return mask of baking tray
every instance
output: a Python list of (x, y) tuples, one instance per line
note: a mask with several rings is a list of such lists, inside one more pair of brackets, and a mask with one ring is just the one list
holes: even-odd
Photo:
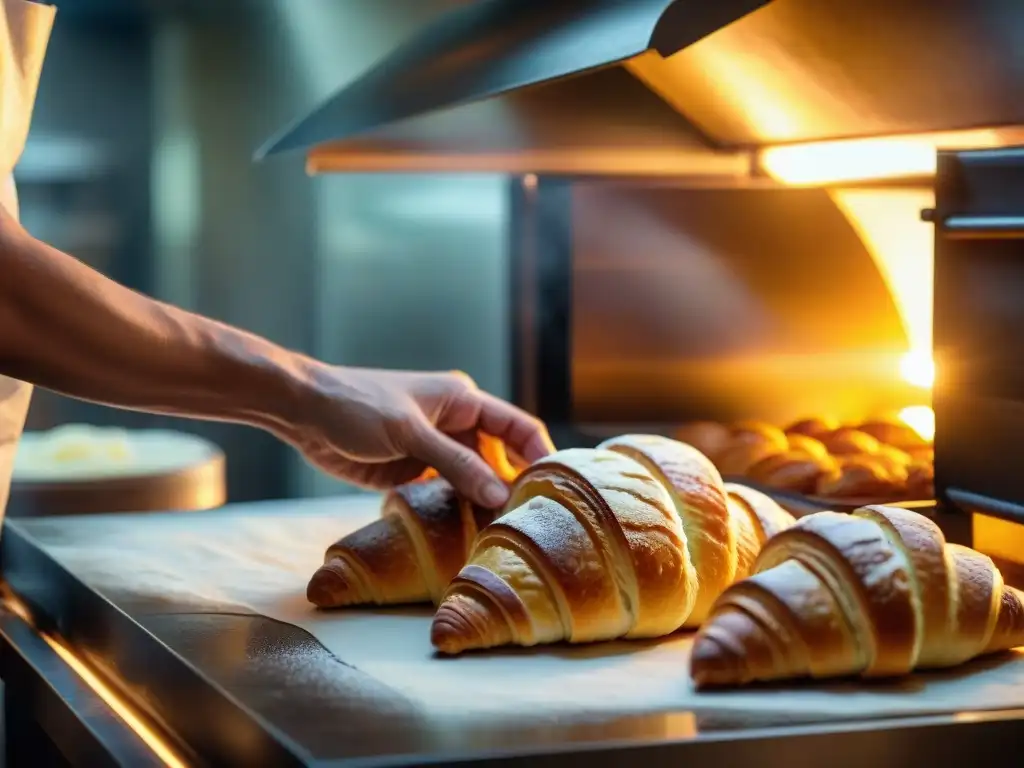
[[(1024, 710), (849, 722), (791, 724), (790, 717), (770, 710), (736, 719), (728, 713), (663, 712), (653, 715), (554, 718), (528, 727), (496, 724), (472, 729), (447, 724), (411, 705), (401, 694), (331, 655), (305, 631), (258, 615), (214, 610), (174, 598), (145, 602), (102, 594), (52, 556), (44, 539), (62, 526), (60, 519), (8, 521), (0, 546), (0, 567), (9, 586), (25, 601), (40, 628), (55, 631), (170, 732), (183, 750), (195, 756), (198, 764), (251, 766), (448, 765), (567, 765), (578, 759), (590, 766), (627, 765), (639, 760), (652, 765), (819, 765), (826, 754), (830, 768), (866, 765), (903, 766), (909, 754), (919, 763), (988, 759), (995, 765), (1015, 764), (1003, 757), (1018, 743)], [(189, 521), (214, 516), (229, 538), (233, 527), (264, 514), (281, 514), (282, 504), (233, 507), (216, 513), (189, 513)], [(87, 521), (78, 517), (75, 530), (82, 546), (89, 546)], [(123, 526), (154, 516), (118, 515)]]

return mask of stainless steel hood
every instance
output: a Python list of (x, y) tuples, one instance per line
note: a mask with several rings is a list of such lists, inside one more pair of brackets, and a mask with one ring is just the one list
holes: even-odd
[[(747, 170), (747, 156), (719, 153), (668, 105), (626, 72), (606, 69), (653, 51), (668, 57), (769, 0), (558, 0), (483, 0), (448, 12), (258, 151), (257, 157), (331, 143), (325, 169), (359, 170), (361, 161), (378, 170), (381, 158), (402, 156), (395, 168), (428, 170), (441, 157), (440, 168), (590, 172), (611, 172), (633, 161), (653, 169), (678, 170), (684, 163), (701, 158), (707, 172)], [(358, 142), (350, 148), (336, 143), (354, 137)], [(454, 106), (455, 114), (437, 112)]]
[(293, 150), (308, 150), (310, 170), (481, 170), (592, 173), (653, 173), (715, 175), (743, 173), (750, 169), (750, 149), (764, 144), (1024, 125), (1024, 101), (1017, 95), (1024, 78), (1024, 2), (1017, 0), (766, 0), (481, 0), (446, 14), (263, 147), (257, 157)]

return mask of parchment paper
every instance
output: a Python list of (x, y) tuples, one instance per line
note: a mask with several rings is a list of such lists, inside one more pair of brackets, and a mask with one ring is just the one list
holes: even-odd
[(575, 647), (563, 646), (470, 654), (453, 659), (435, 657), (429, 643), (430, 609), (317, 612), (304, 601), (305, 582), (322, 561), (323, 550), (338, 537), (376, 517), (379, 501), (375, 496), (230, 507), (215, 512), (31, 520), (25, 528), (72, 571), (123, 606), (129, 604), (152, 611), (220, 611), (256, 613), (304, 628), (337, 657), (403, 694), (431, 718), (486, 722), (686, 711), (756, 720), (766, 712), (796, 720), (847, 719), (1024, 706), (1024, 652), (970, 664), (952, 673), (917, 674), (896, 684), (843, 683), (830, 685), (804, 685), (697, 694), (688, 677), (689, 635), (680, 635), (656, 642), (624, 642)]

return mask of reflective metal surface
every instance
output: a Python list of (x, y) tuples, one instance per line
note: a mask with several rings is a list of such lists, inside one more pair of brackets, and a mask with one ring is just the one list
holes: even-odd
[[(907, 332), (897, 305), (867, 245), (826, 189), (725, 189), (591, 180), (559, 185), (557, 180), (540, 179), (536, 188), (522, 191), (514, 263), (519, 263), (523, 334), (518, 346), (520, 397), (551, 423), (601, 424), (619, 429), (705, 418), (723, 419), (760, 418), (784, 423), (817, 412), (851, 420), (913, 404), (921, 392), (900, 378), (899, 361), (908, 346)], [(912, 217), (885, 243), (910, 257), (916, 230), (929, 228)], [(901, 209), (921, 196), (911, 188), (874, 191), (883, 204)]]
[[(820, 756), (828, 753), (831, 768), (872, 764), (886, 768), (905, 765), (908, 754), (925, 764), (952, 756), (1010, 766), (1017, 754), (1003, 751), (1018, 739), (1021, 713), (1007, 712), (822, 724), (814, 714), (803, 715), (799, 726), (769, 709), (737, 711), (709, 706), (702, 713), (674, 712), (632, 716), (535, 718), (530, 724), (465, 728), (414, 706), (401, 694), (329, 654), (304, 631), (254, 615), (205, 612), (168, 594), (161, 599), (133, 600), (131, 583), (101, 595), (47, 554), (47, 542), (56, 547), (69, 540), (68, 527), (51, 520), (9, 522), (0, 543), (4, 578), (29, 606), (39, 627), (56, 630), (88, 661), (108, 675), (140, 708), (158, 718), (206, 764), (233, 766), (306, 765), (310, 766), (464, 764), (501, 766), (585, 764), (599, 767), (625, 764), (709, 766), (753, 764), (782, 767), (821, 765)], [(220, 520), (228, 537), (231, 527), (265, 514), (281, 514), (281, 505), (262, 505), (228, 515), (208, 513)], [(77, 519), (73, 536), (77, 546), (89, 546), (90, 519)]]
[(386, 126), (367, 135), (316, 146), (307, 155), (307, 169), (312, 173), (379, 171), (491, 172), (590, 175), (749, 178), (754, 161), (750, 152), (719, 150), (684, 120), (666, 102), (621, 68), (615, 67), (537, 87), (515, 91), (500, 98), (488, 99), (434, 112)]
[(932, 0), (778, 0), (680, 53), (653, 64), (650, 80), (671, 94), (670, 102), (708, 135), (725, 144), (761, 144), (1024, 123), (1024, 104), (1019, 97), (1024, 61), (1019, 54), (1024, 41), (1024, 5), (1014, 0)]
[[(311, 146), (328, 141), (355, 136), (365, 131), (438, 109), (475, 101), (617, 63), (653, 49), (668, 56), (763, 4), (766, 0), (734, 0), (710, 4), (681, 0), (588, 0), (584, 2), (551, 2), (547, 0), (485, 0), (443, 15), (364, 74), (265, 145), (257, 157)], [(617, 111), (603, 108), (600, 112), (614, 124)]]
[(1024, 215), (1024, 148), (940, 154), (935, 208), (930, 215), (936, 230), (935, 273), (935, 350), (938, 374), (935, 388), (936, 434), (936, 489), (941, 497), (969, 511), (978, 510), (1018, 521), (1024, 520), (1024, 492), (1018, 459), (1024, 446), (1024, 355), (1019, 329), (1024, 321), (1024, 229), (1019, 225)]
[[(592, 98), (578, 82), (594, 76), (594, 68), (620, 64), (677, 112), (677, 134), (702, 134), (717, 146), (743, 147), (779, 143), (1024, 124), (1024, 108), (1016, 96), (1024, 65), (1017, 52), (1024, 42), (1024, 6), (1009, 0), (938, 0), (927, 4), (914, 0), (783, 0), (704, 4), (676, 1), (553, 3), (490, 0), (445, 15), (262, 148), (261, 155), (335, 142), (314, 152), (310, 168), (320, 171), (416, 166), (477, 153), (476, 163), (495, 169), (574, 172), (547, 157), (574, 128), (598, 133), (607, 126), (611, 135), (600, 139), (614, 149), (622, 147), (611, 126), (630, 112), (629, 101), (604, 105), (598, 99), (582, 113), (550, 101), (542, 121), (509, 92), (579, 74), (563, 84), (567, 105)], [(438, 132), (440, 126), (454, 126), (458, 135), (475, 135), (478, 144), (456, 153)], [(453, 113), (402, 123), (408, 118), (454, 107)], [(472, 109), (464, 105), (492, 98), (493, 104)], [(350, 148), (336, 142), (360, 137)], [(629, 139), (642, 148), (642, 132)], [(497, 134), (491, 146), (485, 126)]]

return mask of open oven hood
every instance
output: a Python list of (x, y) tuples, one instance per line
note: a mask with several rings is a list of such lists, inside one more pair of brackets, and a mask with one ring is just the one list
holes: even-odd
[(519, 172), (735, 174), (750, 170), (750, 148), (769, 144), (1024, 125), (1024, 102), (1018, 95), (1024, 77), (1024, 3), (1013, 0), (729, 0), (479, 0), (446, 13), (259, 150), (258, 157), (294, 150), (308, 151), (310, 170), (489, 170)]

